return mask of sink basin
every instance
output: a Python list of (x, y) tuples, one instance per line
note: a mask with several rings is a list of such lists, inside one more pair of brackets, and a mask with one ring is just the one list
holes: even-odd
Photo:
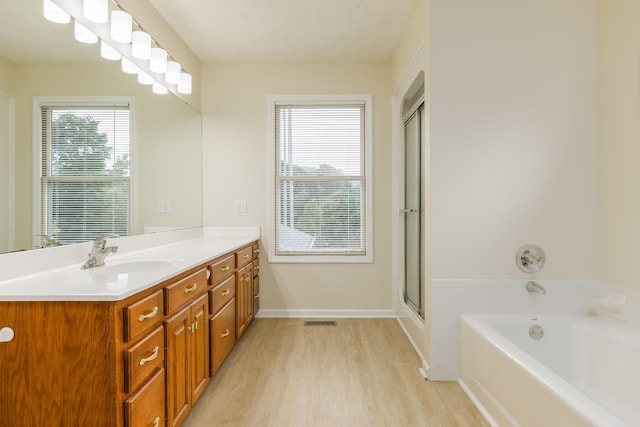
[(107, 275), (127, 274), (151, 271), (168, 267), (180, 260), (156, 259), (135, 259), (115, 261), (110, 262), (109, 262), (108, 258), (104, 266), (98, 267), (93, 270), (89, 270), (96, 274)]

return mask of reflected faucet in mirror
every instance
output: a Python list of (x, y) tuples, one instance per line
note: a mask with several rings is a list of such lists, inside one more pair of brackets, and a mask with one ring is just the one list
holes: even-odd
[[(106, 236), (98, 236), (94, 241), (91, 253), (88, 254), (89, 258), (82, 266), (81, 269), (88, 269), (98, 267), (104, 265), (104, 261), (107, 255), (111, 253), (116, 253), (118, 249), (117, 246), (106, 246)], [(108, 236), (111, 237), (116, 237), (114, 236)]]

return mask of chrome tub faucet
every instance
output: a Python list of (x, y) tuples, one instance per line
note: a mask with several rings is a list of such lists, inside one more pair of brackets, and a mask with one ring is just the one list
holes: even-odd
[(118, 249), (117, 246), (106, 246), (106, 236), (98, 236), (94, 241), (91, 253), (88, 254), (89, 258), (82, 266), (81, 269), (86, 269), (98, 267), (104, 265), (104, 261), (107, 255), (112, 253), (116, 253)]
[(534, 281), (528, 281), (525, 286), (527, 291), (531, 293), (536, 293), (544, 295), (546, 294), (546, 289), (541, 285)]

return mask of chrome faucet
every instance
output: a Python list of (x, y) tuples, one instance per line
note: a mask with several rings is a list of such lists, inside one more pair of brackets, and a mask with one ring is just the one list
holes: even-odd
[(89, 258), (81, 267), (83, 269), (87, 269), (97, 267), (104, 265), (104, 261), (107, 255), (111, 253), (116, 253), (118, 249), (117, 246), (112, 246), (106, 247), (106, 236), (98, 236), (94, 241), (91, 253), (88, 254)]
[(527, 291), (531, 293), (536, 293), (544, 295), (546, 294), (546, 289), (541, 285), (534, 281), (528, 281), (525, 286)]

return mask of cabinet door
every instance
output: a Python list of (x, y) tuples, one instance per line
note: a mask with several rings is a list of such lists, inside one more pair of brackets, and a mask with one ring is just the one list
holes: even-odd
[(191, 348), (191, 358), (192, 390), (192, 402), (195, 402), (204, 391), (209, 381), (209, 342), (208, 303), (208, 295), (205, 294), (191, 304), (191, 338), (192, 343)]
[(191, 398), (189, 362), (190, 328), (191, 330), (190, 311), (190, 307), (187, 306), (175, 315), (165, 321), (166, 345), (167, 405), (168, 426), (172, 427), (181, 424), (184, 419), (190, 410)]
[(212, 317), (210, 323), (211, 369), (210, 373), (213, 377), (233, 347), (235, 343), (236, 309), (235, 300), (232, 299), (227, 305)]
[(236, 286), (236, 338), (239, 338), (247, 327), (253, 316), (253, 288), (252, 290), (253, 269), (252, 264), (249, 264), (237, 271), (236, 275), (237, 279)]

